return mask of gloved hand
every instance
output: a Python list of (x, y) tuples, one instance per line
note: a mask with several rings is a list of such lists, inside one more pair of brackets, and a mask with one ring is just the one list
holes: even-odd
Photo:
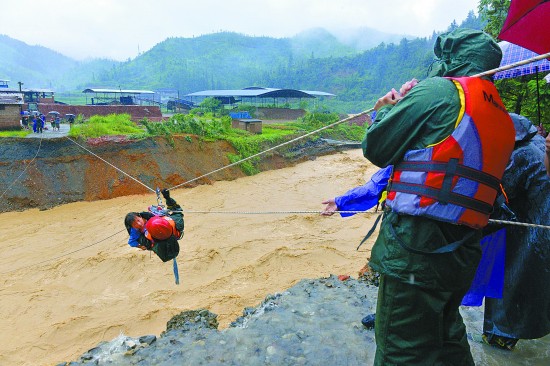
[(175, 200), (174, 199), (170, 197), (170, 191), (169, 193), (168, 189), (163, 189), (161, 192), (166, 201), (166, 204), (169, 209), (174, 209), (174, 208), (177, 204)]

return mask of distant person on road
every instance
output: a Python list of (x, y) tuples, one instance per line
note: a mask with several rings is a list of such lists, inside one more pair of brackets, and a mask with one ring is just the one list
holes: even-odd
[(22, 117), (22, 125), (23, 129), (28, 130), (29, 128), (29, 120), (28, 116), (24, 115)]
[(75, 116), (72, 114), (68, 114), (67, 116), (66, 114), (69, 123), (70, 129), (72, 128), (73, 124), (75, 121)]
[(60, 131), (60, 119), (59, 115), (56, 115), (54, 121), (54, 130)]
[(42, 128), (43, 130), (46, 124), (46, 116), (44, 114), (40, 114), (39, 119), (40, 129), (40, 133), (42, 133)]
[(179, 254), (180, 247), (178, 241), (183, 236), (184, 226), (184, 217), (181, 206), (170, 196), (169, 190), (163, 189), (162, 194), (166, 201), (168, 211), (161, 214), (157, 212), (131, 212), (126, 215), (124, 223), (130, 236), (128, 242), (131, 247), (136, 247), (143, 250), (153, 250), (163, 262), (173, 259)]
[(39, 115), (38, 117), (35, 116), (33, 120), (33, 126), (37, 126), (35, 128), (35, 132), (38, 133), (42, 133), (44, 125), (42, 120)]

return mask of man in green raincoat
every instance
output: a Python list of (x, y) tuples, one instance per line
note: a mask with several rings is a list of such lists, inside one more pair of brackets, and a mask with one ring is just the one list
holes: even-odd
[[(480, 241), (482, 235), (480, 230), (448, 220), (434, 219), (430, 215), (399, 213), (394, 209), (388, 209), (382, 222), (379, 235), (373, 247), (369, 265), (381, 275), (375, 323), (376, 345), (375, 365), (474, 365), (466, 335), (465, 326), (459, 311), (459, 306), (472, 281), (481, 256)], [(377, 114), (362, 143), (364, 156), (379, 167), (402, 163), (410, 154), (447, 140), (460, 124), (464, 103), (455, 82), (442, 77), (455, 77), (470, 76), (499, 66), (502, 53), (497, 43), (488, 35), (480, 31), (458, 29), (439, 36), (434, 47), (434, 52), (438, 59), (432, 66), (429, 77), (408, 90), (405, 96), (393, 89), (375, 103)], [(468, 102), (491, 109), (492, 113), (506, 113), (495, 90), (494, 95)], [(502, 127), (511, 138), (507, 150), (513, 150), (513, 126), (509, 120), (504, 120)], [(507, 161), (510, 155), (501, 158)], [(497, 146), (483, 146), (489, 149)], [(396, 179), (394, 170), (393, 185)]]

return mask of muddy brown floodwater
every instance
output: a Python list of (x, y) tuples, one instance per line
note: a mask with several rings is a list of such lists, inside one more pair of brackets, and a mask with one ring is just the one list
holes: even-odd
[(185, 219), (186, 230), (178, 260), (181, 284), (175, 286), (171, 262), (163, 263), (155, 256), (128, 246), (123, 221), (126, 212), (145, 210), (147, 206), (156, 203), (155, 195), (126, 196), (103, 201), (70, 203), (46, 211), (32, 210), (0, 214), (0, 233), (2, 240), (0, 306), (3, 315), (0, 320), (0, 365), (49, 365), (75, 358), (102, 341), (109, 341), (122, 333), (129, 336), (161, 333), (171, 317), (185, 310), (205, 308), (219, 315), (220, 328), (224, 328), (242, 313), (244, 307), (257, 305), (268, 294), (283, 291), (304, 278), (316, 278), (333, 274), (348, 274), (355, 277), (369, 256), (374, 237), (358, 252), (354, 249), (368, 230), (374, 218), (372, 214), (360, 214), (350, 218), (322, 217), (317, 214), (279, 213), (247, 214), (243, 212), (292, 211), (321, 211), (322, 201), (363, 183), (377, 168), (363, 158), (359, 149), (317, 158), (292, 167), (265, 172), (254, 176), (172, 191), (172, 196), (188, 211), (221, 211), (238, 213), (187, 213)]

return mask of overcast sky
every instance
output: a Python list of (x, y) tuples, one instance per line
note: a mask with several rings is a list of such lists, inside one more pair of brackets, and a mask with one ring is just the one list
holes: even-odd
[(42, 45), (75, 59), (98, 58), (108, 58), (118, 60), (133, 58), (169, 37), (191, 37), (223, 31), (232, 31), (253, 36), (290, 37), (305, 29), (321, 27), (331, 30), (366, 27), (389, 33), (404, 34), (423, 37), (431, 35), (432, 31), (443, 31), (455, 19), (459, 24), (472, 9), (477, 13), (478, 0), (193, 0), (35, 0), (2, 1), (1, 10), (0, 33), (32, 45)]

